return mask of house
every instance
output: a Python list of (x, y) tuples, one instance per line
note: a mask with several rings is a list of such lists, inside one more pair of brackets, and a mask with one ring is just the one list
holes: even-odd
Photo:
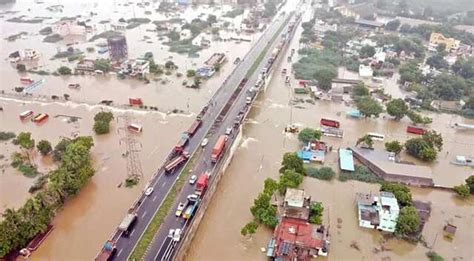
[(136, 77), (139, 76), (143, 77), (147, 74), (149, 73), (149, 61), (144, 59), (131, 59), (123, 62), (120, 66), (120, 73), (123, 74), (128, 75), (132, 77)]
[(302, 150), (298, 151), (297, 152), (298, 157), (302, 159), (303, 161), (308, 162), (312, 161), (313, 162), (319, 162), (323, 163), (325, 160), (325, 155), (327, 151), (327, 147), (325, 143), (320, 141), (310, 141), (304, 146), (303, 146)]
[(192, 35), (191, 31), (188, 29), (184, 29), (180, 31), (180, 40), (186, 40), (191, 39)]
[(441, 34), (442, 33), (437, 33), (433, 32), (430, 36), (429, 44), (433, 46), (436, 46), (440, 44), (444, 44), (446, 45), (446, 49), (447, 51), (451, 50), (455, 50), (459, 48), (460, 42), (460, 41), (453, 38), (448, 38)]
[(62, 36), (73, 35), (81, 35), (85, 34), (86, 31), (85, 26), (78, 25), (75, 20), (62, 20), (53, 24), (52, 28), (54, 33)]
[(385, 24), (381, 22), (364, 19), (357, 19), (353, 22), (357, 25), (361, 27), (367, 28), (380, 30)]
[(394, 195), (390, 192), (385, 192), (383, 191), (378, 194), (374, 194), (356, 193), (356, 199), (358, 207), (359, 226), (366, 228), (370, 228), (392, 233), (395, 231), (400, 209), (397, 201)]
[(373, 75), (373, 70), (370, 65), (359, 64), (359, 76), (362, 77), (366, 78), (374, 76)]
[(461, 110), (463, 107), (465, 103), (461, 100), (457, 101), (451, 101), (437, 100), (433, 100), (430, 105), (434, 108), (438, 110), (453, 111)]
[(446, 235), (450, 237), (453, 237), (455, 234), (457, 230), (457, 226), (454, 225), (450, 223), (447, 223), (444, 228), (445, 229), (443, 229)]
[(41, 55), (40, 54), (39, 52), (33, 49), (26, 49), (22, 50), (19, 50), (9, 54), (10, 63), (11, 62), (28, 61), (35, 60), (39, 59)]
[(305, 261), (318, 256), (327, 256), (329, 245), (329, 232), (322, 226), (308, 223), (310, 211), (309, 207), (311, 203), (311, 198), (305, 196), (304, 190), (288, 188), (282, 203), (280, 207), (282, 208), (280, 220), (268, 245), (267, 256), (278, 260), (285, 261), (300, 260)]
[(93, 73), (95, 70), (95, 60), (89, 59), (84, 59), (80, 61), (79, 61), (76, 66), (75, 69), (75, 73), (81, 74), (88, 73)]

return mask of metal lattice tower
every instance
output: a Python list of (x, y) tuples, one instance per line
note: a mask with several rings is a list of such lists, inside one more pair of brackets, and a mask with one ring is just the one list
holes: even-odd
[(127, 179), (135, 179), (138, 181), (143, 177), (143, 173), (140, 159), (137, 153), (142, 149), (142, 144), (135, 139), (133, 135), (129, 132), (127, 128), (130, 123), (130, 118), (128, 114), (118, 116), (118, 121), (120, 117), (123, 121), (123, 127), (119, 128), (119, 132), (121, 130), (125, 132), (125, 137), (120, 139), (120, 144), (125, 143), (126, 151), (123, 156), (127, 157), (127, 175), (128, 175)]

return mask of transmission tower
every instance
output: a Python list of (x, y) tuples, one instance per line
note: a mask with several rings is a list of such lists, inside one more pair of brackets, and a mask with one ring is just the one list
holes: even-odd
[(128, 127), (130, 124), (130, 117), (128, 114), (124, 114), (117, 117), (117, 120), (121, 119), (123, 122), (123, 127), (119, 128), (119, 132), (121, 131), (125, 132), (125, 137), (120, 138), (120, 146), (125, 142), (126, 152), (121, 155), (127, 158), (127, 180), (136, 180), (137, 182), (143, 177), (143, 173), (140, 158), (139, 160), (138, 152), (142, 149), (142, 144), (134, 138), (133, 134), (128, 131)]

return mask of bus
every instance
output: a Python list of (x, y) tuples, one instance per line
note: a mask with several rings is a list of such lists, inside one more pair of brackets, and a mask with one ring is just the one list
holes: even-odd
[(383, 134), (376, 133), (370, 132), (366, 134), (374, 140), (377, 141), (383, 141), (385, 137)]

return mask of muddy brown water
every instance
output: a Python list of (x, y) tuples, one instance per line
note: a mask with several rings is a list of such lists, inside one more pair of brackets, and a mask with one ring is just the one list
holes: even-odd
[[(306, 98), (306, 96), (294, 95), (284, 83), (284, 77), (278, 72), (291, 66), (284, 61), (276, 70), (273, 79), (266, 92), (260, 96), (244, 128), (244, 138), (218, 188), (200, 226), (187, 255), (187, 260), (268, 260), (260, 248), (266, 247), (273, 232), (261, 226), (252, 238), (240, 236), (240, 230), (243, 225), (252, 219), (249, 209), (254, 199), (262, 190), (264, 180), (269, 177), (277, 178), (282, 156), (285, 152), (298, 150), (300, 146), (296, 135), (284, 134), (283, 129), (292, 119), (293, 123), (301, 127), (317, 127), (321, 117), (331, 118), (340, 121), (344, 134), (344, 139), (323, 137), (322, 139), (335, 148), (353, 146), (356, 140), (367, 132), (376, 132), (385, 134), (387, 140), (403, 140), (412, 137), (404, 132), (409, 123), (407, 119), (397, 122), (387, 118), (358, 120), (345, 117), (348, 106), (327, 101), (317, 101), (315, 105), (307, 103), (299, 104), (300, 108), (290, 108), (289, 101), (295, 97)], [(301, 187), (315, 200), (323, 202), (325, 208), (324, 223), (329, 226), (331, 234), (330, 254), (325, 260), (426, 260), (425, 253), (430, 250), (420, 244), (413, 245), (397, 239), (385, 240), (379, 232), (358, 227), (355, 192), (377, 192), (380, 186), (355, 181), (341, 182), (335, 180), (328, 182), (306, 178)], [(459, 200), (454, 193), (444, 190), (412, 188), (413, 199), (432, 202), (432, 214), (424, 229), (423, 234), (428, 246), (448, 260), (472, 260), (474, 255), (471, 243), (474, 238), (474, 199), (471, 195), (470, 200)], [(427, 113), (434, 121), (429, 127), (443, 134), (444, 146), (436, 163), (426, 164), (403, 154), (404, 159), (432, 167), (435, 184), (449, 187), (462, 183), (466, 177), (474, 174), (472, 169), (455, 166), (449, 163), (454, 155), (473, 155), (473, 132), (457, 131), (449, 127), (448, 123), (461, 122), (473, 124), (474, 122), (454, 115)], [(442, 228), (449, 221), (459, 226), (453, 242), (443, 238)], [(393, 78), (384, 80), (384, 89), (395, 97), (399, 97), (404, 93), (395, 85), (397, 75)], [(338, 169), (336, 149), (327, 156), (325, 165)], [(296, 36), (291, 48), (298, 48)], [(383, 149), (383, 143), (376, 142), (375, 147)], [(350, 245), (358, 245), (359, 251)], [(385, 251), (379, 251), (383, 244)], [(344, 73), (345, 78), (350, 73)]]

